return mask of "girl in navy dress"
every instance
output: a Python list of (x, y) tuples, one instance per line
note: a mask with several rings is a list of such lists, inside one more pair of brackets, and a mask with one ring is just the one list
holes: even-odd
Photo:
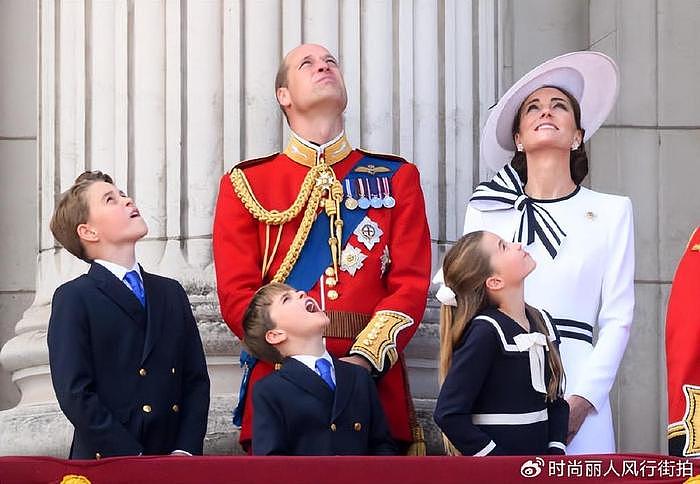
[(440, 317), (440, 374), (441, 388), (434, 415), (435, 421), (444, 434), (448, 453), (479, 456), (502, 455), (565, 454), (569, 404), (563, 399), (563, 370), (558, 351), (559, 336), (547, 313), (528, 306), (524, 300), (524, 279), (535, 267), (535, 262), (518, 243), (507, 242), (491, 232), (477, 231), (463, 236), (446, 255), (443, 264), (444, 283), (436, 295), (442, 303)]

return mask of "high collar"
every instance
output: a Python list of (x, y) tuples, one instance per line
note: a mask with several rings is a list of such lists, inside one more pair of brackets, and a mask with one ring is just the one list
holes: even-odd
[(343, 130), (337, 137), (322, 145), (318, 145), (304, 139), (292, 131), (289, 142), (283, 153), (294, 161), (305, 166), (312, 167), (322, 162), (321, 160), (330, 166), (346, 158), (352, 150)]

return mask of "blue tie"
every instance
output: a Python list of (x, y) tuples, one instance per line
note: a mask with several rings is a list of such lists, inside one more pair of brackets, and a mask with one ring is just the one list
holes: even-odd
[(141, 305), (145, 307), (146, 303), (145, 298), (145, 294), (141, 279), (137, 271), (133, 270), (134, 271), (127, 272), (124, 277), (124, 281), (128, 284), (134, 294), (138, 299), (140, 301)]
[(331, 363), (327, 360), (323, 358), (320, 358), (316, 361), (315, 366), (324, 382), (329, 386), (331, 390), (335, 390), (336, 385), (333, 381), (331, 371)]

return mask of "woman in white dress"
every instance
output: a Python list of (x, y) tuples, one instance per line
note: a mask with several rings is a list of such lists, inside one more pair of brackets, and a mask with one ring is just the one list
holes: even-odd
[(576, 454), (616, 452), (609, 395), (628, 340), (634, 309), (634, 254), (632, 206), (629, 198), (595, 192), (580, 185), (589, 170), (584, 143), (606, 119), (616, 99), (618, 70), (611, 58), (596, 52), (575, 52), (547, 61), (524, 76), (503, 97), (491, 112), (484, 129), (481, 145), (481, 157), (497, 174), (492, 180), (478, 186), (469, 203), (465, 219), (464, 233), (480, 230), (493, 231), (505, 239), (522, 243), (537, 262), (537, 267), (525, 283), (525, 300), (533, 306), (546, 309), (553, 317), (562, 337), (560, 350), (566, 375), (566, 399), (570, 406), (567, 453)]

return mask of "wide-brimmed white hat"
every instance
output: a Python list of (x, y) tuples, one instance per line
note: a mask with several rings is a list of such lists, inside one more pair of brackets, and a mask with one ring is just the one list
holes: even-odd
[(491, 110), (483, 131), (480, 148), (482, 160), (494, 171), (498, 171), (511, 160), (515, 147), (512, 132), (513, 121), (519, 108), (527, 97), (534, 91), (544, 86), (552, 86), (564, 89), (576, 98), (581, 108), (581, 126), (585, 131), (584, 142), (588, 140), (607, 118), (617, 98), (619, 73), (617, 66), (611, 58), (599, 52), (583, 51), (568, 53), (546, 61), (526, 74), (511, 87)]

